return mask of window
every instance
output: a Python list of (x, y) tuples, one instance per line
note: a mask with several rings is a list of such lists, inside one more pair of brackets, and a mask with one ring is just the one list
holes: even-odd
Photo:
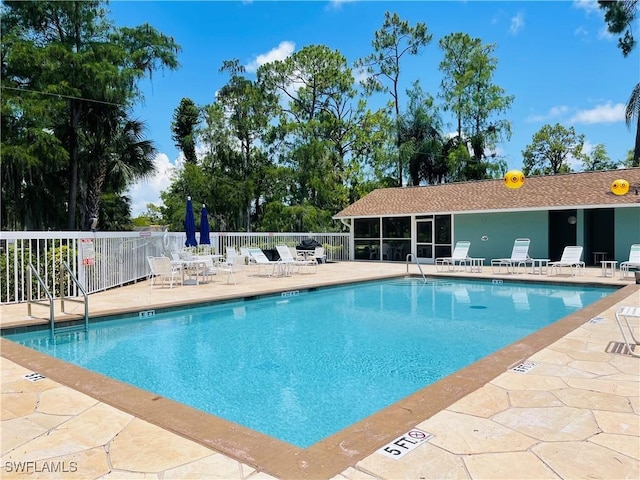
[(410, 238), (411, 232), (411, 221), (410, 217), (390, 217), (382, 219), (383, 238)]
[(435, 233), (436, 237), (435, 242), (437, 244), (446, 244), (451, 245), (451, 215), (435, 215)]
[(379, 239), (380, 235), (380, 218), (365, 218), (363, 219), (354, 219), (354, 238), (372, 238)]

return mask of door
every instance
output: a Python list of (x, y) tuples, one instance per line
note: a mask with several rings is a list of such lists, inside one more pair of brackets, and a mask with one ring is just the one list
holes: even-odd
[(577, 245), (577, 210), (573, 209), (569, 210), (563, 210), (549, 211), (549, 258), (553, 261), (560, 260), (565, 246), (573, 246)]
[(417, 239), (416, 244), (417, 258), (420, 263), (434, 263), (433, 234), (433, 219), (418, 219), (416, 222)]
[(610, 208), (603, 208), (599, 209), (585, 210), (585, 244), (583, 260), (598, 267), (601, 266), (600, 261), (605, 260), (615, 260), (614, 217), (614, 209)]

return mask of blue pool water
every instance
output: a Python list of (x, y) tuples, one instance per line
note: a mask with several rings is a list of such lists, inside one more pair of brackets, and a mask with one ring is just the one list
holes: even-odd
[(191, 308), (142, 319), (135, 317), (92, 323), (88, 335), (83, 332), (57, 335), (54, 343), (46, 331), (11, 335), (10, 340), (235, 422), (304, 448), (485, 356), (613, 292), (612, 288), (505, 283), (500, 285), (479, 281), (434, 280), (427, 283), (407, 279), (363, 283)]

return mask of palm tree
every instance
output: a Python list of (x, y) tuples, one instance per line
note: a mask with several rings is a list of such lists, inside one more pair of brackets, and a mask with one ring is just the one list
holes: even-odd
[(83, 211), (85, 216), (83, 220), (85, 225), (93, 218), (99, 218), (102, 196), (107, 193), (121, 195), (131, 183), (139, 179), (150, 177), (156, 171), (153, 161), (157, 151), (152, 141), (144, 139), (145, 126), (142, 121), (129, 119), (122, 110), (108, 106), (96, 108), (89, 123), (91, 127), (85, 137), (86, 143), (85, 153), (87, 160), (83, 164), (88, 165), (85, 187), (85, 207)]
[[(608, 31), (613, 34), (618, 34), (622, 35), (618, 39), (618, 45), (624, 57), (627, 57), (632, 50), (637, 46), (632, 27), (636, 19), (637, 13), (638, 0), (619, 0), (615, 1), (607, 0), (598, 0), (599, 7), (605, 12), (604, 18)], [(625, 110), (625, 118), (627, 126), (631, 128), (631, 123), (634, 117), (637, 119), (636, 124), (636, 134), (635, 145), (632, 163), (634, 167), (640, 166), (640, 83), (634, 87)]]
[(640, 82), (634, 88), (627, 103), (625, 111), (625, 122), (630, 129), (634, 116), (636, 120), (636, 131), (635, 144), (632, 163), (633, 168), (640, 166)]

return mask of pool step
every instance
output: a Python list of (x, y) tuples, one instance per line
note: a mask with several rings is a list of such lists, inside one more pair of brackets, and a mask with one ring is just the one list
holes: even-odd
[(86, 329), (85, 325), (83, 324), (76, 324), (78, 325), (73, 325), (61, 327), (55, 327), (54, 331), (55, 335), (62, 334), (71, 333), (81, 331), (85, 331)]
[(451, 284), (451, 280), (446, 280), (426, 277), (423, 281), (420, 277), (412, 276), (408, 277), (393, 279), (392, 283), (396, 285), (447, 285)]

